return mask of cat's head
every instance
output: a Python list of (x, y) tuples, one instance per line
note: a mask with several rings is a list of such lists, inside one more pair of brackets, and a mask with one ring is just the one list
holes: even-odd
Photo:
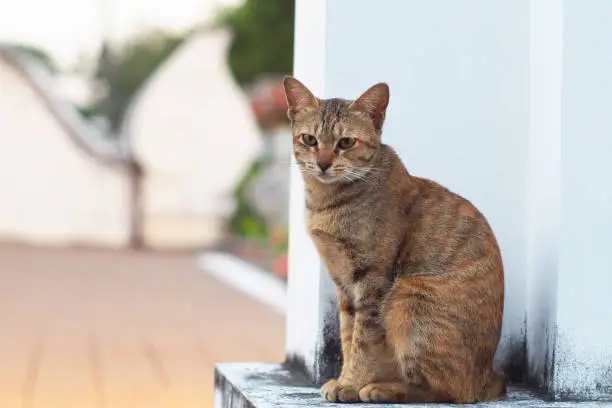
[(348, 182), (364, 178), (372, 169), (381, 144), (381, 133), (389, 98), (389, 87), (384, 83), (379, 83), (366, 90), (360, 97), (353, 101), (341, 99), (318, 99), (298, 80), (290, 76), (284, 78), (284, 86), (288, 104), (288, 116), (291, 122), (295, 158), (303, 174), (326, 184), (337, 182)]

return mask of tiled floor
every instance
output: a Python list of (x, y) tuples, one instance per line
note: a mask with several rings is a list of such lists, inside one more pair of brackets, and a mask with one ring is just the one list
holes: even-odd
[(284, 352), (284, 317), (218, 282), (197, 268), (195, 256), (87, 250), (55, 250), (0, 246), (0, 408), (166, 408), (213, 407), (213, 363), (219, 361), (282, 361)]

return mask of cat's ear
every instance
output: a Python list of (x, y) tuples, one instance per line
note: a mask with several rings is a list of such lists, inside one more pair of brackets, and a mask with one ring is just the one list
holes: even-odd
[(381, 130), (385, 117), (387, 106), (388, 108), (390, 94), (389, 87), (386, 83), (379, 83), (374, 85), (367, 90), (349, 106), (350, 108), (367, 114), (372, 119), (374, 126), (377, 131)]
[(288, 105), (288, 111), (287, 113), (290, 120), (294, 119), (296, 113), (309, 107), (318, 107), (318, 100), (300, 81), (290, 76), (285, 76), (283, 82)]

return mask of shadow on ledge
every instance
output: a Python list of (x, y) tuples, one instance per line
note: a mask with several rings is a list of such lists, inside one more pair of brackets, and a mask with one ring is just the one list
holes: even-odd
[[(215, 376), (215, 408), (246, 408), (309, 407), (350, 407), (379, 406), (382, 404), (339, 404), (326, 402), (320, 395), (318, 389), (313, 387), (308, 379), (303, 375), (280, 364), (252, 363), (224, 363), (216, 365)], [(612, 408), (612, 402), (555, 402), (545, 401), (529, 391), (515, 387), (509, 387), (507, 400), (502, 401), (467, 405), (481, 408), (494, 407), (549, 408), (574, 408)], [(427, 407), (449, 407), (458, 408), (457, 404), (385, 404), (384, 407), (404, 407), (408, 406), (412, 408)]]

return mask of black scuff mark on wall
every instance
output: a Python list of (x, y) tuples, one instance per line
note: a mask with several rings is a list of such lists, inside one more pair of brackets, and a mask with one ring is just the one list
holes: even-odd
[(268, 372), (261, 372), (251, 373), (245, 376), (246, 380), (263, 384), (287, 387), (302, 387), (309, 384), (307, 377), (300, 372), (296, 372), (286, 368), (281, 365), (280, 369)]
[(548, 345), (546, 353), (546, 360), (544, 376), (545, 380), (545, 387), (542, 391), (548, 397), (552, 399), (552, 395), (551, 392), (554, 388), (555, 363), (556, 357), (555, 348), (556, 350), (556, 325), (553, 328), (554, 331), (551, 340)]
[(527, 317), (525, 317), (524, 325), (519, 338), (508, 343), (506, 356), (500, 368), (504, 377), (506, 384), (525, 385), (527, 382), (527, 333)]
[(304, 357), (296, 354), (291, 353), (286, 356), (286, 359), (283, 365), (288, 369), (297, 371), (310, 378), (310, 374), (307, 368), (306, 363)]
[(595, 388), (598, 393), (604, 395), (611, 396), (607, 399), (612, 399), (612, 367), (608, 367), (602, 374), (599, 380), (595, 384)]
[(327, 313), (324, 317), (318, 345), (315, 351), (313, 367), (309, 367), (304, 357), (297, 354), (288, 354), (284, 365), (287, 369), (296, 371), (306, 376), (314, 386), (319, 387), (332, 378), (336, 378), (340, 375), (342, 364), (342, 357), (338, 310), (335, 299), (331, 299), (326, 309)]
[(321, 335), (322, 339), (319, 347), (316, 351), (315, 358), (315, 365), (313, 382), (315, 386), (319, 387), (332, 378), (336, 378), (340, 375), (342, 364), (342, 353), (340, 336), (339, 315), (335, 300), (330, 300), (330, 303), (326, 309), (328, 311), (323, 320), (323, 325)]
[[(572, 340), (575, 336), (564, 336), (562, 332), (557, 328), (556, 344), (554, 350), (554, 361), (553, 366), (555, 378), (551, 388), (551, 393), (555, 401), (569, 401), (567, 402), (587, 401), (612, 402), (612, 360), (606, 361), (601, 361), (601, 364), (595, 364), (586, 362), (578, 358), (573, 351), (575, 346)], [(568, 382), (567, 377), (571, 372), (575, 373), (570, 377), (574, 382), (582, 374), (589, 373), (588, 380), (586, 377), (583, 383), (579, 384), (572, 383), (570, 387), (562, 385)]]

